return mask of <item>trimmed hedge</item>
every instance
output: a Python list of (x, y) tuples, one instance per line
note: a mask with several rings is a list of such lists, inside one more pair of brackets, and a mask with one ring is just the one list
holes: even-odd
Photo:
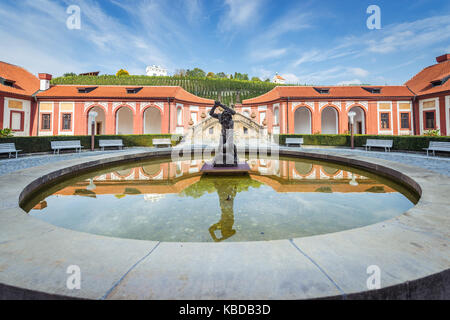
[[(395, 136), (373, 135), (355, 135), (354, 137), (355, 147), (361, 147), (365, 144), (367, 139), (378, 139), (393, 140), (393, 150), (418, 151), (423, 151), (423, 149), (428, 147), (430, 141), (437, 141), (450, 142), (450, 136), (443, 137), (419, 136)], [(351, 135), (312, 135), (290, 134), (279, 135), (279, 145), (285, 145), (286, 138), (304, 138), (304, 144), (307, 145), (341, 146), (351, 147)]]
[[(39, 137), (20, 137), (0, 138), (0, 143), (15, 143), (16, 149), (22, 150), (22, 153), (27, 153), (48, 152), (52, 151), (50, 141), (76, 140), (80, 140), (84, 149), (89, 150), (91, 146), (91, 136), (51, 136), (45, 137), (41, 136)], [(125, 147), (153, 147), (153, 139), (161, 139), (168, 138), (172, 139), (172, 144), (175, 145), (179, 143), (182, 137), (180, 135), (162, 134), (151, 134), (147, 135), (103, 135), (95, 137), (95, 144), (96, 148), (99, 148), (99, 140), (116, 139), (122, 139)]]

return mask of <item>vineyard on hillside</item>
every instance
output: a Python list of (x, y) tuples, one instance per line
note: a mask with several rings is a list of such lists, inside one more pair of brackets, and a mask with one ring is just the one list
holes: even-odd
[(142, 86), (179, 86), (191, 93), (200, 97), (216, 100), (220, 99), (222, 103), (229, 104), (239, 103), (243, 100), (256, 97), (266, 93), (278, 85), (277, 84), (266, 82), (229, 79), (203, 78), (171, 77), (128, 76), (123, 76), (119, 77), (111, 75), (102, 75), (100, 76), (73, 76), (56, 78), (52, 80), (52, 84), (71, 85), (119, 85)]

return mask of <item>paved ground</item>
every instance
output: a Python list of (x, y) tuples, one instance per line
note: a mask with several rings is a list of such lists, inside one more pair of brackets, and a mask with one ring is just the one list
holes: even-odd
[[(450, 258), (449, 233), (450, 218), (448, 214), (450, 177), (430, 173), (424, 169), (375, 157), (393, 157), (402, 160), (402, 154), (351, 154), (360, 151), (308, 149), (304, 152), (290, 151), (287, 155), (305, 157), (309, 151), (314, 159), (318, 157), (317, 153), (328, 152), (326, 158), (333, 159), (333, 154), (345, 155), (348, 166), (356, 161), (363, 166), (379, 165), (380, 173), (405, 175), (416, 181), (422, 191), (421, 201), (404, 215), (376, 224), (346, 231), (311, 237), (257, 242), (188, 243), (145, 241), (111, 238), (59, 228), (29, 216), (19, 206), (19, 199), (25, 187), (33, 182), (44, 183), (52, 178), (49, 172), (70, 173), (65, 169), (70, 165), (73, 170), (90, 168), (84, 157), (95, 154), (66, 155), (75, 159), (55, 162), (63, 157), (41, 156), (39, 163), (52, 164), (45, 168), (33, 168), (0, 177), (0, 299), (32, 299), (47, 294), (92, 299), (152, 299), (205, 300), (209, 299), (236, 300), (299, 299), (330, 297), (337, 299), (449, 299)], [(90, 157), (100, 165), (135, 159), (136, 153), (117, 152)], [(82, 273), (82, 290), (69, 290), (66, 285), (68, 277), (67, 269), (71, 265), (79, 266)], [(368, 266), (377, 266), (381, 273), (381, 291), (367, 291)], [(23, 161), (38, 162), (39, 156), (4, 162), (7, 167), (13, 168)], [(170, 156), (172, 150), (166, 149), (145, 153), (141, 157)], [(415, 164), (429, 165), (425, 158), (408, 155), (406, 161), (416, 160)], [(432, 159), (432, 163), (438, 161), (443, 166), (448, 165), (448, 161)], [(33, 191), (30, 186), (28, 194)]]
[[(328, 149), (338, 153), (354, 153), (358, 154), (362, 156), (375, 158), (398, 162), (414, 166), (417, 166), (429, 170), (440, 173), (445, 175), (450, 176), (450, 158), (438, 157), (428, 157), (425, 155), (411, 153), (389, 152), (368, 151), (362, 150), (356, 150), (336, 148)], [(310, 148), (306, 147), (302, 149), (306, 151), (310, 150), (316, 152), (327, 152), (327, 148)]]
[[(363, 150), (353, 150), (345, 148), (305, 147), (301, 149), (305, 151), (310, 150), (316, 152), (324, 152), (331, 151), (339, 153), (355, 153), (363, 156), (387, 160), (394, 161), (406, 164), (420, 167), (449, 176), (450, 176), (450, 158), (434, 157), (429, 157), (419, 154), (392, 152), (390, 153), (374, 151), (367, 152)], [(86, 151), (79, 154), (75, 153), (70, 153), (59, 155), (42, 155), (21, 157), (18, 159), (4, 159), (0, 160), (0, 176), (16, 171), (32, 167), (55, 163), (61, 161), (70, 160), (97, 155), (109, 154), (116, 155), (125, 152), (134, 150), (142, 152), (153, 150), (150, 148), (129, 148), (123, 151), (118, 150), (110, 151), (96, 151), (94, 152)]]
[(117, 155), (121, 153), (135, 150), (138, 151), (144, 151), (153, 150), (150, 148), (128, 148), (125, 150), (101, 151), (86, 151), (79, 153), (69, 153), (57, 155), (49, 154), (30, 156), (19, 157), (18, 159), (0, 159), (0, 176), (9, 173), (33, 167), (53, 164), (57, 162), (82, 158), (86, 157), (106, 154)]

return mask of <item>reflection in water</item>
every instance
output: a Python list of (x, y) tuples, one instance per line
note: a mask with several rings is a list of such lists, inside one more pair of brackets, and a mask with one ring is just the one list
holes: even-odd
[[(226, 184), (221, 183), (216, 180), (214, 183), (217, 193), (219, 197), (221, 212), (221, 220), (217, 223), (211, 226), (209, 229), (211, 236), (215, 242), (220, 242), (225, 240), (233, 236), (237, 231), (233, 229), (234, 221), (234, 210), (233, 212), (234, 201), (237, 191), (237, 185), (236, 181), (231, 181)], [(215, 233), (218, 229), (222, 235), (219, 239)]]
[(410, 208), (417, 199), (400, 186), (372, 174), (327, 163), (299, 160), (250, 159), (251, 172), (247, 176), (231, 177), (205, 177), (199, 172), (205, 161), (201, 160), (176, 162), (156, 161), (107, 169), (71, 179), (50, 188), (25, 203), (23, 208), (32, 215), (58, 226), (79, 231), (109, 236), (145, 240), (170, 241), (195, 241), (206, 242), (271, 240), (307, 236), (345, 230), (371, 224), (397, 216)]

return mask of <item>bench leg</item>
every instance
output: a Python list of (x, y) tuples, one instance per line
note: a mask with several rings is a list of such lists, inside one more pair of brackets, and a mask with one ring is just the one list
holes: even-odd
[(16, 157), (15, 157), (17, 160), (18, 156), (18, 152), (16, 150)]

